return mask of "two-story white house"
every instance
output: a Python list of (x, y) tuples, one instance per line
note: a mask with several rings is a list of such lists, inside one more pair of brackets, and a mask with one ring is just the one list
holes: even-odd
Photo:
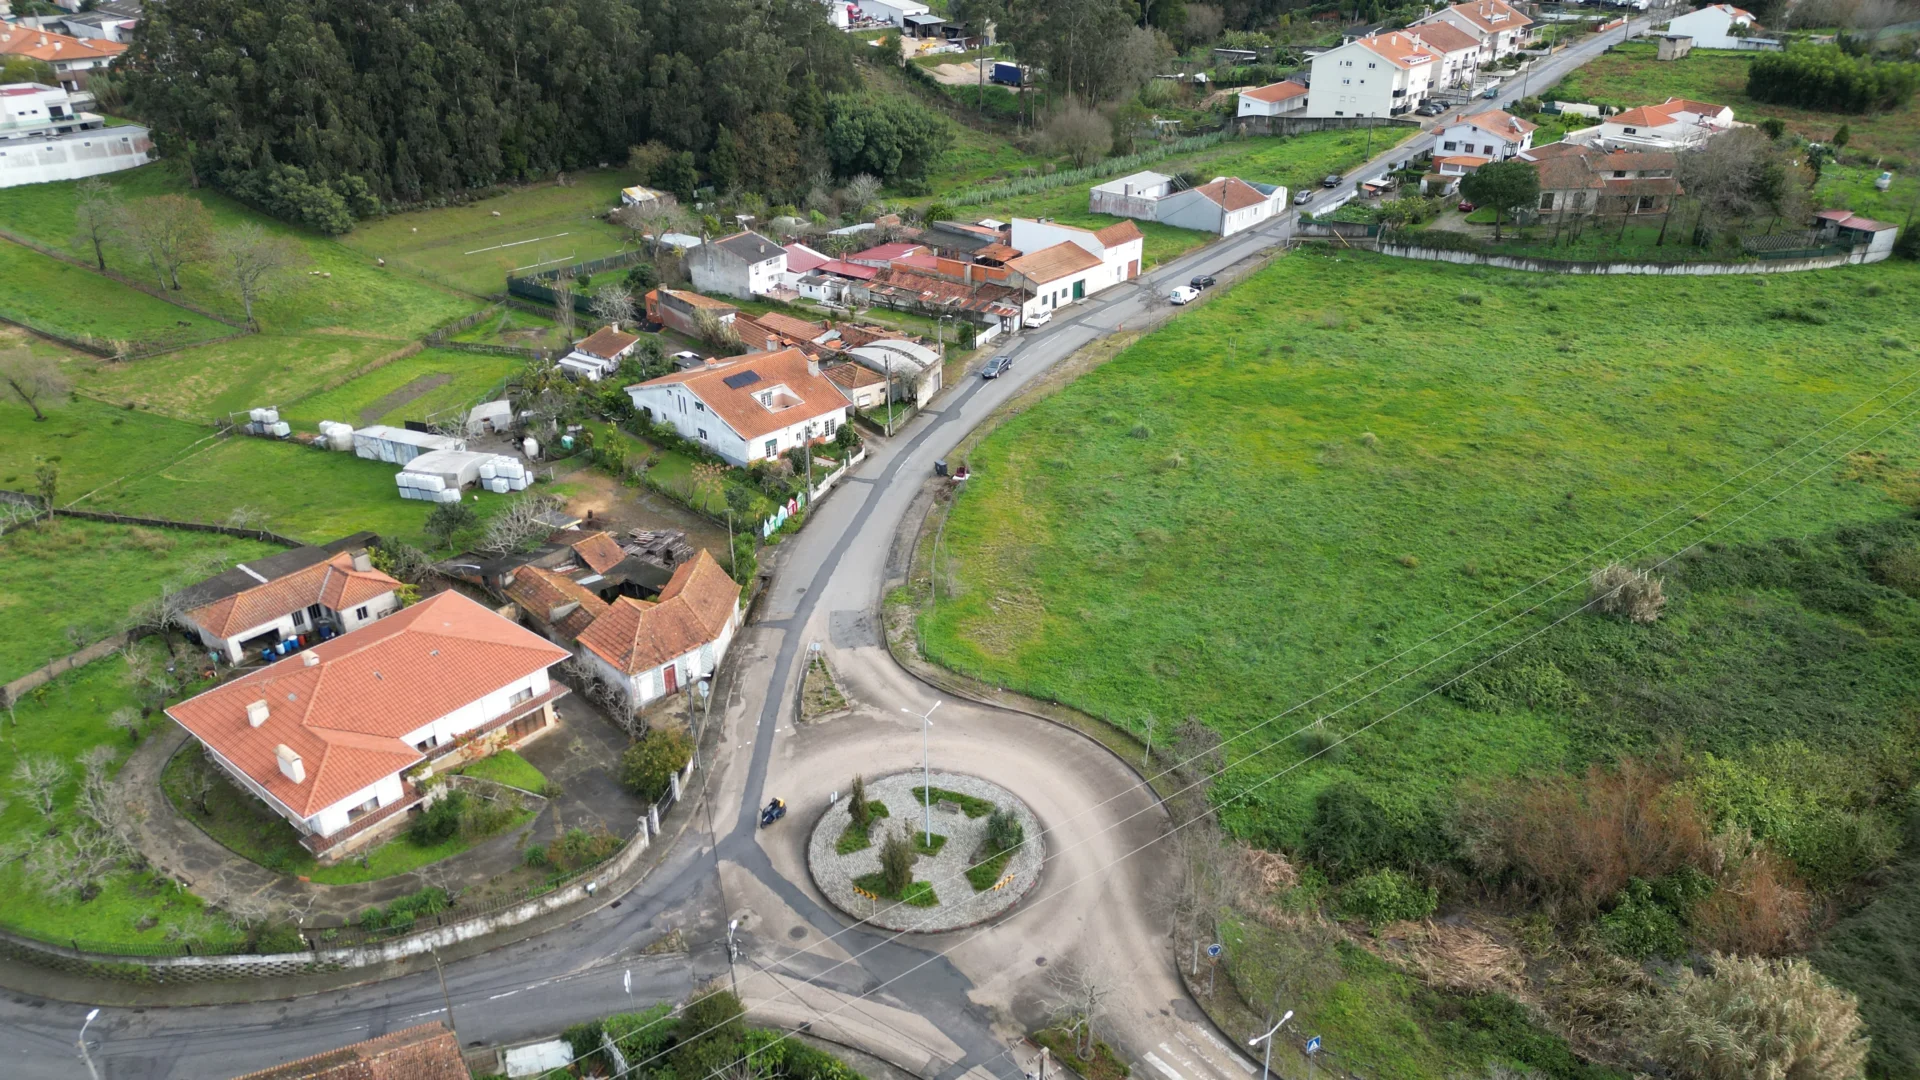
[(1012, 248), (1025, 254), (1037, 252), (1060, 243), (1072, 243), (1100, 259), (1106, 279), (1089, 283), (1092, 292), (1138, 276), (1142, 268), (1144, 238), (1133, 221), (1123, 221), (1096, 230), (1062, 224), (1051, 220), (1016, 218), (1011, 222), (1009, 243)]
[(655, 602), (620, 596), (577, 637), (581, 659), (604, 678), (624, 688), (634, 709), (688, 687), (715, 670), (728, 649), (739, 622), (740, 588), (704, 548), (693, 559), (679, 565)]
[(186, 610), (181, 619), (207, 650), (237, 665), (252, 652), (278, 646), (284, 640), (343, 634), (380, 619), (399, 609), (399, 582), (373, 567), (364, 546), (351, 550), (335, 550), (336, 544), (325, 547), (304, 547), (246, 563), (182, 590), (179, 599)]
[(1729, 4), (1708, 5), (1672, 19), (1667, 32), (1691, 37), (1694, 48), (1733, 49), (1745, 47), (1745, 36), (1734, 32), (1754, 27), (1756, 21), (1752, 13)]
[(732, 465), (741, 467), (780, 455), (789, 449), (832, 438), (847, 419), (850, 399), (820, 372), (819, 364), (795, 347), (706, 363), (625, 388), (639, 411), (654, 422), (672, 424), (683, 437), (698, 443)]
[(445, 768), (536, 737), (555, 726), (553, 703), (569, 691), (550, 680), (549, 669), (569, 656), (568, 651), (456, 592), (448, 590), (362, 629), (334, 638), (169, 708), (166, 714), (193, 736), (232, 779), (294, 825), (307, 849), (330, 862), (405, 823), (408, 809), (423, 808), (432, 797), (404, 774)]
[(1416, 21), (1411, 32), (1417, 33), (1421, 27), (1444, 21), (1474, 39), (1479, 45), (1477, 60), (1479, 64), (1491, 63), (1510, 56), (1525, 46), (1531, 35), (1532, 20), (1503, 0), (1471, 0), (1443, 8)]
[(702, 293), (726, 295), (742, 299), (773, 294), (781, 288), (787, 265), (787, 251), (777, 243), (750, 230), (699, 245), (686, 254), (685, 260), (695, 290)]
[(1314, 57), (1306, 116), (1323, 118), (1344, 117), (1389, 118), (1412, 110), (1427, 98), (1433, 85), (1437, 57), (1405, 31), (1360, 38)]
[(1444, 156), (1472, 156), (1494, 161), (1510, 160), (1532, 147), (1531, 136), (1537, 125), (1499, 110), (1490, 110), (1457, 120), (1438, 133), (1434, 151), (1436, 160)]

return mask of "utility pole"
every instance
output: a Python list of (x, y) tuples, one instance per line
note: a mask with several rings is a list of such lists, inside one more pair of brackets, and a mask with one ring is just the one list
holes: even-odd
[(435, 963), (443, 996), (447, 1017), (448, 1025), (455, 1035), (456, 1042), (458, 1042), (457, 1026), (454, 1019), (454, 1013), (444, 974), (444, 969), (436, 948), (430, 951)]
[(1289, 1009), (1276, 1024), (1264, 1034), (1250, 1039), (1249, 1046), (1264, 1044), (1265, 1048), (1263, 1055), (1262, 1080), (1269, 1080), (1272, 1038), (1283, 1025), (1290, 1020), (1295, 1013)]
[(894, 388), (891, 370), (891, 351), (887, 350), (885, 359), (886, 377), (886, 389), (884, 403), (887, 411), (885, 425), (885, 432), (887, 437), (891, 438), (891, 424), (894, 412), (893, 407), (893, 394)]
[(88, 1027), (98, 1016), (100, 1010), (97, 1006), (87, 1014), (77, 1037), (76, 1044), (92, 1079), (99, 1080), (99, 1073), (91, 1060), (86, 1041), (86, 1032)]
[(937, 700), (924, 714), (915, 714), (904, 706), (901, 710), (909, 715), (919, 716), (923, 723), (923, 802), (925, 809), (925, 830), (927, 847), (931, 847), (931, 790), (930, 777), (930, 741), (931, 715), (942, 702)]

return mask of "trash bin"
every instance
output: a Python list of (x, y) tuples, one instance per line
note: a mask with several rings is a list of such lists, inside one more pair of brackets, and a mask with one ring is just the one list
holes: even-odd
[(935, 467), (936, 476), (944, 477), (948, 475), (948, 468), (946, 459), (936, 460)]

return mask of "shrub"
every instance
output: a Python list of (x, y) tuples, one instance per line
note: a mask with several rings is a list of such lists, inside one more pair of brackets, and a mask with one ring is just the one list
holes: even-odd
[(863, 775), (857, 775), (853, 779), (849, 792), (849, 814), (853, 823), (864, 831), (871, 823), (873, 815), (868, 803)]
[(1345, 756), (1346, 745), (1339, 732), (1325, 727), (1311, 727), (1302, 730), (1294, 735), (1293, 740), (1296, 749), (1305, 757), (1328, 763), (1336, 762)]
[(532, 868), (542, 868), (550, 865), (550, 860), (547, 847), (541, 844), (534, 844), (526, 848), (523, 855), (525, 865)]
[(656, 728), (650, 730), (623, 753), (621, 761), (621, 783), (638, 797), (647, 802), (657, 801), (669, 792), (671, 775), (683, 769), (691, 758), (693, 748), (690, 737), (678, 728)]
[(1432, 913), (1437, 906), (1437, 890), (1420, 886), (1405, 874), (1391, 869), (1380, 869), (1357, 877), (1340, 889), (1337, 898), (1337, 911), (1343, 918), (1362, 918), (1373, 928), (1397, 921), (1421, 919)]
[(1763, 956), (1775, 956), (1799, 950), (1805, 942), (1811, 908), (1811, 898), (1779, 858), (1762, 848), (1730, 852), (1722, 884), (1690, 913), (1698, 943), (1710, 948)]
[(425, 847), (445, 842), (459, 833), (468, 798), (464, 792), (449, 791), (413, 820), (408, 829), (408, 840), (416, 846)]
[(1387, 867), (1419, 868), (1443, 861), (1451, 856), (1450, 846), (1431, 815), (1392, 815), (1361, 788), (1343, 783), (1328, 787), (1316, 800), (1315, 812), (1302, 837), (1302, 850), (1337, 879)]
[(1685, 945), (1679, 918), (1673, 910), (1656, 899), (1652, 886), (1643, 879), (1633, 878), (1616, 898), (1614, 908), (1599, 919), (1600, 936), (1611, 951), (1635, 960), (1643, 960), (1653, 956), (1676, 957), (1684, 955)]
[(1728, 1077), (1773, 1077), (1846, 1078), (1860, 1076), (1869, 1048), (1853, 996), (1832, 986), (1804, 960), (1771, 961), (1714, 954), (1707, 975), (1683, 969), (1673, 990), (1648, 1000), (1645, 1017), (1651, 1053), (1681, 1080), (1721, 1080)]
[(1657, 620), (1665, 603), (1662, 580), (1644, 571), (1630, 568), (1618, 563), (1610, 563), (1592, 573), (1589, 580), (1590, 592), (1589, 604), (1601, 613), (1625, 617), (1634, 623), (1651, 624)]
[(558, 869), (571, 870), (604, 860), (620, 848), (622, 840), (601, 828), (591, 831), (573, 827), (548, 848), (548, 859)]
[(1758, 54), (1750, 64), (1747, 91), (1754, 100), (1821, 111), (1862, 113), (1895, 109), (1911, 98), (1920, 81), (1920, 66), (1908, 63), (1881, 63), (1867, 57), (1847, 56), (1837, 45), (1796, 46), (1782, 52)]
[(983, 846), (989, 854), (1011, 851), (1019, 847), (1024, 842), (1024, 830), (1017, 815), (1004, 808), (996, 807), (988, 818), (983, 839)]
[(895, 831), (888, 834), (882, 843), (881, 858), (882, 875), (889, 894), (900, 895), (912, 880), (912, 868), (916, 857), (910, 842), (902, 832)]

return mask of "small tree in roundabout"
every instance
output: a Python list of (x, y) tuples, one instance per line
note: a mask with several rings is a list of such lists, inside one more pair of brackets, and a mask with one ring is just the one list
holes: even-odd
[(867, 828), (872, 820), (872, 811), (867, 798), (863, 775), (855, 775), (849, 790), (849, 813), (853, 823), (863, 829)]
[(912, 869), (915, 859), (911, 844), (904, 831), (892, 831), (885, 839), (881, 853), (881, 865), (884, 882), (889, 894), (896, 897), (900, 896), (912, 880)]
[(1475, 204), (1494, 207), (1496, 215), (1494, 240), (1501, 239), (1501, 228), (1505, 215), (1521, 208), (1535, 205), (1540, 197), (1538, 174), (1530, 163), (1516, 160), (1490, 163), (1461, 179), (1461, 194)]

